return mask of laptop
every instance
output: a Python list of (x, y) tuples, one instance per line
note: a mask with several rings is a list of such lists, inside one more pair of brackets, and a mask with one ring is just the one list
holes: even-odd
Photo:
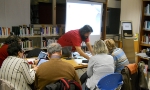
[(46, 59), (47, 55), (47, 53), (42, 51), (41, 51), (38, 56), (38, 60), (42, 59)]

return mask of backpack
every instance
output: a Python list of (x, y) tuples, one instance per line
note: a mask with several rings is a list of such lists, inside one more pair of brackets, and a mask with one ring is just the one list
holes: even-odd
[(61, 79), (56, 82), (52, 84), (46, 85), (46, 86), (44, 90), (82, 90), (81, 86), (78, 82), (74, 80), (70, 80), (63, 78)]

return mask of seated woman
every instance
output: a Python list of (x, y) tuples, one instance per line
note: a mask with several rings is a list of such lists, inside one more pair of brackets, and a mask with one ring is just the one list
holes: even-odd
[(124, 52), (121, 48), (117, 48), (115, 45), (115, 44), (114, 40), (110, 39), (106, 39), (105, 42), (106, 45), (109, 51), (109, 54), (113, 56), (115, 64), (115, 73), (121, 73), (121, 71), (124, 67), (125, 66), (129, 64), (129, 62)]
[(88, 89), (93, 90), (100, 79), (101, 78), (106, 75), (109, 74), (114, 73), (114, 61), (112, 56), (107, 54), (108, 52), (107, 46), (105, 44), (103, 40), (99, 40), (97, 41), (96, 41), (93, 47), (93, 52), (94, 50), (95, 55), (90, 58), (88, 65), (87, 72), (88, 78), (86, 84), (87, 88), (90, 88)]
[(16, 42), (21, 43), (21, 38), (15, 35), (12, 34), (6, 38), (4, 44), (5, 45), (2, 45), (1, 49), (0, 47), (0, 68), (3, 62), (7, 57), (8, 55), (7, 51), (8, 45), (10, 45), (12, 43)]
[(8, 46), (8, 50), (7, 51), (9, 55), (4, 61), (1, 68), (0, 79), (6, 80), (10, 82), (10, 83), (15, 89), (16, 90), (31, 90), (31, 89), (28, 85), (28, 84), (32, 84), (34, 82), (35, 76), (35, 70), (37, 70), (37, 67), (33, 68), (35, 69), (30, 69), (29, 66), (28, 62), (26, 60), (22, 59), (23, 53), (21, 47), (21, 45), (17, 43), (13, 43)]

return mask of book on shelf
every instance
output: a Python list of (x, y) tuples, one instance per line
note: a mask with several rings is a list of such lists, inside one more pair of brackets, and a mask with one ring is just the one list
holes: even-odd
[(1, 47), (1, 46), (5, 43), (0, 43), (0, 49)]
[(42, 27), (40, 27), (40, 31), (42, 34), (44, 36), (55, 35), (53, 36), (58, 35), (62, 35), (63, 31), (63, 28), (61, 27), (54, 26), (56, 27), (48, 26), (44, 27), (46, 26)]
[(145, 21), (144, 24), (144, 29), (146, 30), (150, 30), (150, 21)]
[(148, 5), (146, 6), (144, 12), (146, 15), (150, 15), (150, 4), (146, 4)]
[(42, 43), (41, 46), (41, 48), (46, 48), (49, 44), (53, 43), (57, 43), (57, 39), (46, 39), (44, 38), (41, 43)]
[(6, 27), (0, 27), (0, 37), (5, 37), (9, 36), (11, 31), (10, 28)]
[(150, 44), (150, 34), (146, 34), (142, 36), (142, 38), (141, 42), (144, 44)]
[(28, 38), (22, 38), (22, 44), (21, 42), (22, 49), (29, 49), (33, 47), (33, 41)]
[(33, 36), (34, 34), (33, 29), (33, 25), (29, 25), (29, 27), (26, 25), (21, 25), (17, 26), (12, 26), (12, 31), (15, 35), (22, 36)]

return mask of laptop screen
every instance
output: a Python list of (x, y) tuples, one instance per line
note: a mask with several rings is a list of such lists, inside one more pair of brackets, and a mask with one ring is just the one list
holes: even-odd
[(42, 51), (41, 51), (38, 56), (38, 60), (40, 60), (42, 58), (46, 59), (47, 55), (47, 53)]
[(43, 63), (49, 61), (45, 59), (40, 59), (38, 63), (38, 66)]

